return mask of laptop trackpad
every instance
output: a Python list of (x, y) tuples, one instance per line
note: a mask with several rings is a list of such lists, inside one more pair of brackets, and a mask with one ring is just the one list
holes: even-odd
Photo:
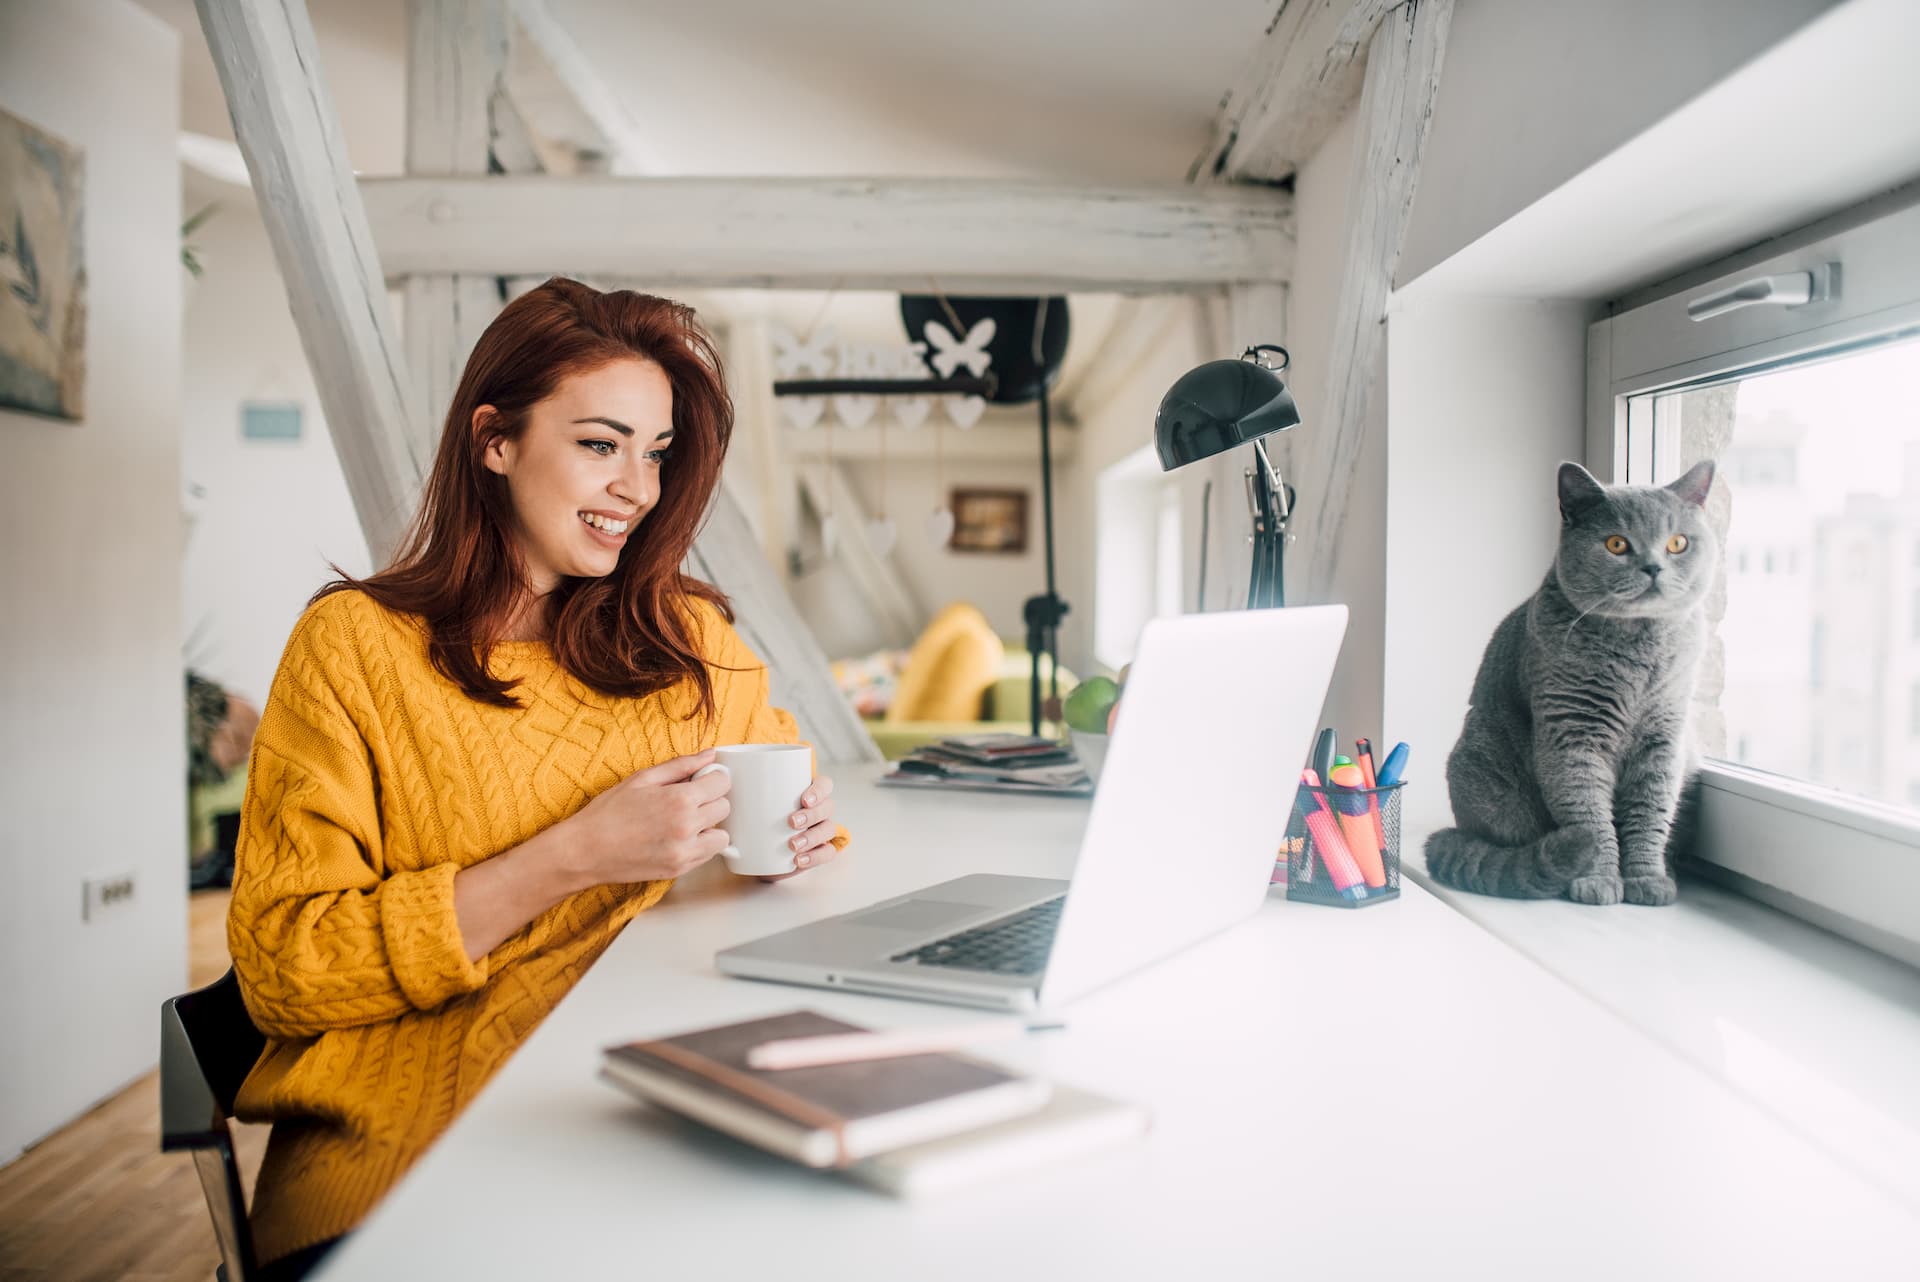
[(932, 930), (970, 918), (991, 910), (983, 906), (926, 899), (914, 899), (847, 918), (847, 923), (881, 928), (916, 931)]

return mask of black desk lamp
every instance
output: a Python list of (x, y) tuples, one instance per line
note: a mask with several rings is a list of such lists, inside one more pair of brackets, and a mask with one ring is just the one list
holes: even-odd
[[(1202, 364), (1181, 377), (1164, 396), (1155, 418), (1155, 444), (1165, 472), (1252, 442), (1256, 462), (1244, 470), (1252, 528), (1252, 562), (1247, 609), (1283, 606), (1283, 556), (1295, 493), (1271, 464), (1262, 438), (1297, 425), (1301, 420), (1293, 397), (1282, 377), (1291, 360), (1285, 348), (1264, 344), (1248, 348), (1241, 358), (1216, 360)], [(1277, 365), (1268, 358), (1269, 352), (1278, 354)]]

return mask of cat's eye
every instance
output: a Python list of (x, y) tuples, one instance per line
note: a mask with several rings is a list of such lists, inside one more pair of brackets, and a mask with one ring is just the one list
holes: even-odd
[(1685, 552), (1691, 543), (1685, 535), (1675, 534), (1667, 541), (1666, 548), (1670, 554), (1679, 554)]
[(1619, 556), (1626, 555), (1630, 548), (1630, 544), (1625, 537), (1618, 535), (1608, 536), (1604, 543), (1605, 548), (1614, 555)]

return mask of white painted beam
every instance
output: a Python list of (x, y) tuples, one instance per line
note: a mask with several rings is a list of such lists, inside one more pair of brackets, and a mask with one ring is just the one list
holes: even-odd
[(933, 280), (947, 293), (1100, 291), (1165, 292), (1252, 281), (1283, 281), (1292, 270), (1292, 196), (1276, 189), (1178, 186), (1091, 187), (953, 179), (547, 178), (369, 178), (361, 182), (383, 259), (391, 273), (464, 272), (509, 275), (557, 272), (644, 280), (660, 286), (927, 289)]
[(1384, 367), (1386, 329), (1385, 310), (1404, 243), (1453, 8), (1453, 0), (1408, 0), (1383, 21), (1370, 44), (1364, 90), (1356, 123), (1361, 149), (1353, 168), (1348, 197), (1349, 228), (1345, 271), (1331, 337), (1326, 403), (1313, 413), (1314, 432), (1328, 434), (1328, 446), (1316, 449), (1307, 474), (1299, 483), (1300, 505), (1294, 525), (1305, 557), (1288, 560), (1289, 581), (1304, 558), (1309, 593), (1334, 581), (1366, 425), (1369, 393)]
[(1202, 183), (1218, 179), (1281, 180), (1293, 174), (1352, 107), (1360, 95), (1366, 50), (1384, 15), (1407, 0), (1284, 0), (1262, 43), (1226, 95), (1206, 150), (1197, 158), (1189, 177)]
[(220, 80), (349, 491), (376, 565), (384, 564), (405, 530), (425, 464), (410, 426), (420, 417), (404, 367), (383, 278), (332, 100), (323, 81), (311, 23), (302, 0), (196, 0), (196, 7)]
[[(508, 58), (508, 21), (504, 0), (409, 0), (406, 166), (411, 175), (486, 175), (493, 156), (496, 99), (500, 97)], [(423, 459), (432, 458), (456, 386), (477, 339), (501, 308), (497, 278), (486, 275), (437, 273), (408, 276), (403, 285), (408, 362), (423, 412), (414, 425), (420, 437), (414, 452)]]
[(741, 509), (723, 488), (718, 492), (707, 521), (685, 565), (685, 572), (721, 588), (729, 597), (735, 610), (737, 631), (769, 669), (772, 703), (789, 711), (823, 763), (877, 763), (883, 758), (855, 711), (832, 681), (829, 660), (792, 603), (781, 577), (764, 556)]

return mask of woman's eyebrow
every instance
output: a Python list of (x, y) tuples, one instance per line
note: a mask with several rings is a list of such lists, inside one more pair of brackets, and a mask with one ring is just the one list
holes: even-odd
[[(574, 420), (573, 424), (597, 423), (613, 429), (629, 437), (634, 435), (633, 429), (622, 423), (602, 416), (593, 416)], [(675, 428), (669, 427), (656, 436), (655, 442), (669, 440), (674, 434)]]
[(593, 423), (603, 425), (617, 431), (625, 436), (630, 437), (634, 435), (633, 429), (622, 423), (602, 416), (591, 416), (571, 421), (576, 425), (581, 424)]

